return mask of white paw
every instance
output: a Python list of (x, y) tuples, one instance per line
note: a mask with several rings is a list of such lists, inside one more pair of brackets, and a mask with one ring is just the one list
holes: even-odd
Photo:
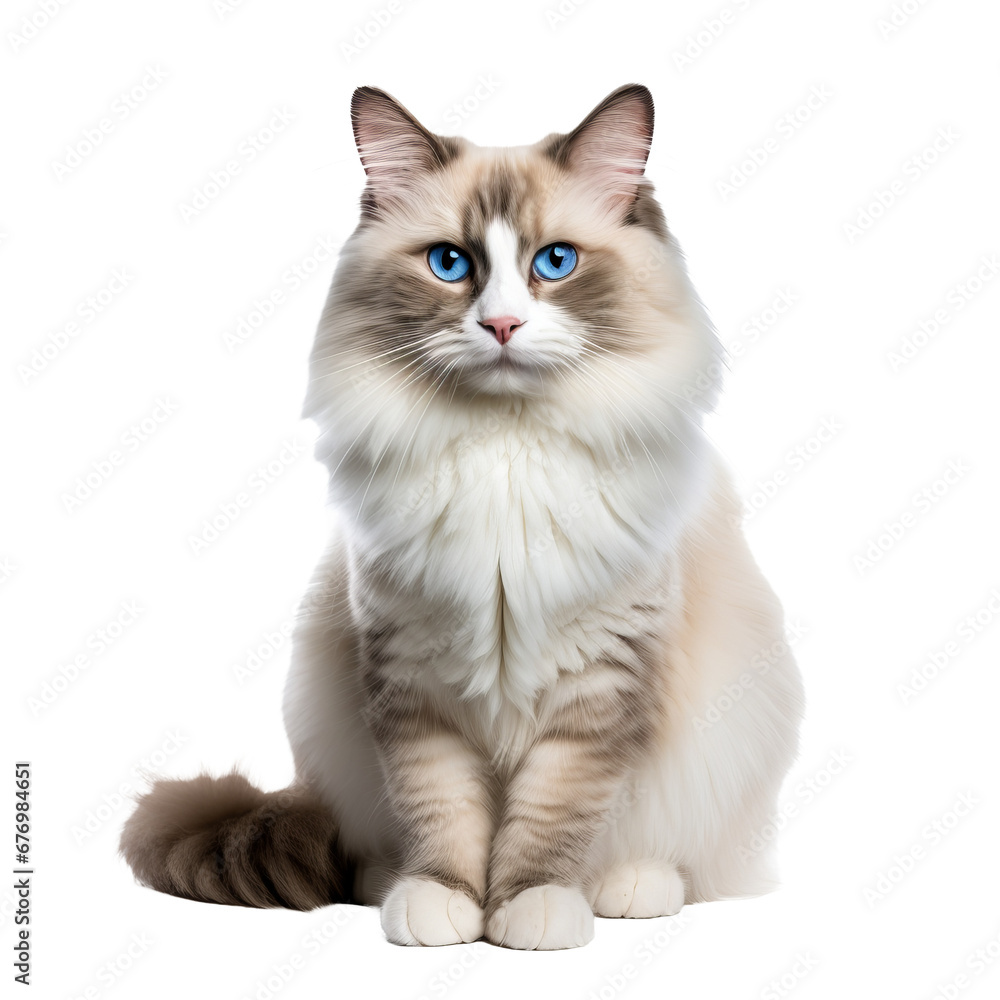
[(421, 878), (404, 878), (388, 894), (381, 906), (381, 924), (389, 942), (403, 945), (441, 946), (475, 941), (482, 937), (484, 926), (484, 912), (474, 900), (465, 893), (429, 879)]
[(608, 872), (598, 890), (593, 908), (598, 916), (609, 917), (645, 918), (678, 914), (684, 903), (685, 889), (681, 876), (673, 866), (653, 862), (623, 865), (613, 868)]
[(592, 940), (594, 935), (594, 914), (580, 890), (556, 885), (545, 885), (526, 889), (494, 911), (487, 922), (486, 938), (494, 943), (511, 948), (530, 950), (554, 950), (581, 946)]

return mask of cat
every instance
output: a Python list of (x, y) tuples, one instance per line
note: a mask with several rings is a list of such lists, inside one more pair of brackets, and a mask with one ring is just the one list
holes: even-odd
[(124, 827), (120, 849), (141, 883), (178, 896), (219, 903), (304, 909), (340, 901), (379, 905), (387, 940), (401, 945), (445, 945), (481, 939), (519, 950), (584, 946), (594, 935), (594, 918), (674, 915), (686, 903), (762, 893), (775, 885), (769, 851), (756, 850), (796, 751), (803, 706), (802, 680), (783, 634), (782, 608), (747, 549), (735, 487), (701, 426), (716, 398), (722, 350), (644, 171), (653, 131), (653, 98), (643, 85), (627, 85), (611, 93), (573, 130), (522, 147), (488, 148), (432, 133), (385, 91), (363, 86), (353, 94), (351, 123), (366, 176), (359, 223), (342, 250), (316, 337), (303, 415), (318, 425), (316, 457), (329, 468), (334, 529), (298, 616), (283, 708), (297, 776), (285, 791), (262, 793), (240, 773), (154, 782)]

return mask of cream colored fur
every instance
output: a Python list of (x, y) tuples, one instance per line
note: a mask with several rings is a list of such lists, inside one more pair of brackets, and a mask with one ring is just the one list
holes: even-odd
[[(354, 127), (368, 175), (362, 222), (344, 248), (316, 340), (304, 414), (319, 426), (317, 457), (330, 469), (331, 536), (299, 615), (283, 710), (298, 773), (289, 802), (309, 817), (318, 803), (336, 828), (313, 822), (312, 871), (341, 856), (355, 866), (354, 899), (382, 906), (383, 929), (394, 943), (440, 945), (478, 939), (525, 950), (576, 947), (592, 937), (595, 917), (651, 917), (675, 913), (685, 903), (762, 893), (774, 884), (771, 854), (753, 850), (796, 751), (803, 688), (783, 634), (782, 609), (746, 547), (735, 491), (701, 424), (716, 395), (719, 345), (642, 171), (652, 131), (652, 102), (645, 88), (630, 86), (611, 94), (572, 134), (513, 149), (485, 149), (431, 135), (388, 95), (365, 87), (354, 96)], [(193, 840), (176, 833), (179, 789), (156, 790), (126, 831), (125, 850), (147, 884), (199, 898), (267, 905), (306, 905), (311, 897), (286, 873), (283, 894), (252, 883), (253, 865), (242, 859), (239, 882), (211, 864), (255, 818), (212, 820)], [(580, 255), (576, 272), (554, 283), (532, 276), (531, 255), (556, 240), (571, 243)], [(428, 267), (428, 248), (441, 241), (464, 247), (475, 262), (466, 281), (444, 283)], [(487, 319), (513, 315), (520, 323), (508, 343), (489, 334)], [(279, 879), (280, 853), (269, 852), (270, 885)], [(163, 808), (175, 818), (166, 838), (159, 834)]]
[[(717, 388), (709, 377), (720, 349), (672, 239), (642, 225), (623, 226), (622, 188), (649, 190), (635, 170), (607, 185), (615, 197), (596, 197), (592, 173), (601, 171), (598, 145), (578, 172), (554, 166), (539, 147), (486, 151), (467, 144), (441, 171), (406, 176), (405, 193), (388, 189), (389, 211), (351, 237), (317, 339), (306, 413), (321, 429), (317, 455), (329, 466), (336, 525), (313, 585), (317, 608), (299, 627), (284, 711), (300, 777), (338, 816), (342, 848), (363, 863), (357, 891), (383, 908), (385, 933), (400, 943), (448, 943), (479, 934), (512, 947), (569, 947), (590, 940), (593, 911), (606, 916), (655, 916), (691, 902), (760, 893), (775, 884), (770, 855), (747, 847), (774, 809), (779, 786), (796, 752), (802, 697), (799, 675), (783, 637), (781, 608), (749, 553), (739, 526), (740, 503), (700, 424)], [(481, 803), (480, 761), (489, 761), (502, 787), (544, 799), (546, 783), (580, 781), (574, 796), (600, 795), (572, 770), (572, 744), (534, 745), (548, 722), (576, 700), (614, 699), (615, 677), (592, 666), (608, 656), (608, 635), (618, 636), (625, 663), (641, 637), (656, 636), (648, 698), (655, 707), (655, 735), (616, 785), (575, 885), (540, 885), (482, 910), (468, 893), (490, 898), (498, 804)], [(594, 331), (526, 279), (515, 220), (487, 218), (483, 231), (490, 276), (477, 299), (401, 357), (361, 335), (366, 316), (352, 313), (344, 288), (388, 256), (448, 308), (449, 295), (410, 247), (463, 239), (463, 206), (503, 175), (529, 179), (531, 210), (522, 217), (533, 247), (565, 238), (621, 275), (621, 311), (615, 328)], [(416, 688), (451, 729), (411, 752), (440, 822), (429, 848), (469, 890), (392, 874), (410, 871), (407, 811), (396, 808), (364, 716), (366, 697), (360, 635), (374, 618), (393, 622), (386, 673)], [(525, 325), (501, 348), (476, 322), (497, 314), (516, 315)], [(376, 200), (381, 175), (369, 172)]]

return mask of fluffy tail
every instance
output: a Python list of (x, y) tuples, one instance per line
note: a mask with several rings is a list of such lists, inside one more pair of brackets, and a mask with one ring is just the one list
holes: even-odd
[(349, 901), (352, 870), (337, 845), (337, 830), (332, 814), (295, 787), (265, 794), (236, 771), (218, 778), (203, 775), (191, 780), (159, 780), (138, 801), (138, 806), (124, 826), (119, 849), (140, 883), (159, 891), (194, 900), (221, 904), (306, 910), (332, 903)]

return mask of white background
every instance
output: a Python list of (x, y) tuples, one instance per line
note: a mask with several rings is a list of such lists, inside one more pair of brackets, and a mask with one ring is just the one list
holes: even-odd
[[(515, 996), (988, 998), (1000, 989), (996, 669), (1000, 627), (996, 379), (998, 221), (997, 6), (981, 0), (883, 2), (686, 3), (591, 0), (552, 17), (558, 0), (482, 5), (400, 0), (382, 27), (369, 19), (384, 0), (142, 4), (110, 0), (67, 3), (52, 18), (17, 0), (3, 5), (0, 92), (4, 95), (0, 261), (2, 284), (0, 607), (4, 653), (4, 759), (33, 761), (34, 985), (40, 997), (168, 997)], [(800, 759), (784, 790), (779, 858), (785, 887), (763, 899), (689, 906), (676, 921), (598, 921), (596, 941), (580, 951), (526, 955), (485, 945), (413, 951), (385, 943), (374, 911), (344, 906), (306, 914), (204, 906), (139, 889), (114, 852), (142, 767), (182, 776), (239, 762), (266, 788), (282, 788), (292, 774), (279, 708), (289, 643), (281, 638), (324, 540), (324, 476), (311, 457), (312, 426), (298, 422), (309, 348), (334, 261), (318, 240), (338, 246), (355, 226), (362, 181), (347, 114), (352, 88), (367, 83), (392, 91), (431, 128), (497, 146), (570, 129), (614, 86), (644, 81), (656, 98), (656, 133), (648, 170), (733, 362), (711, 434), (731, 462), (748, 502), (750, 541), (794, 625), (809, 701)], [(204, 521), (247, 488), (253, 503), (199, 555), (191, 547)], [(224, 340), (276, 288), (284, 301), (234, 350)], [(76, 483), (117, 449), (124, 458), (82, 503), (68, 504)], [(241, 170), (192, 218), (181, 211), (233, 159)], [(102, 652), (100, 634), (130, 601), (142, 611)], [(293, 119), (252, 157), (245, 151), (278, 110)], [(119, 271), (128, 281), (95, 315), (86, 305)], [(71, 153), (105, 117), (111, 130), (73, 167)], [(1, 890), (3, 955), (12, 954), (11, 890)], [(74, 680), (47, 690), (79, 653), (90, 658)], [(272, 481), (258, 493), (250, 477), (274, 460)], [(346, 49), (366, 22), (377, 26), (364, 48)], [(240, 679), (254, 648), (272, 655)], [(282, 278), (294, 267), (312, 274), (296, 288)], [(921, 334), (938, 311), (938, 334)]]

